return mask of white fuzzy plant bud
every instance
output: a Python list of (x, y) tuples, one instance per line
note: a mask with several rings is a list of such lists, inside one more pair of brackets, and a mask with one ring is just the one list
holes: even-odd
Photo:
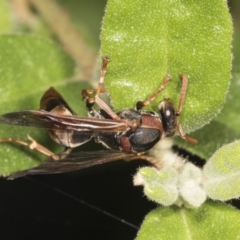
[(152, 149), (150, 150), (149, 155), (155, 158), (156, 160), (155, 164), (157, 168), (153, 167), (146, 167), (140, 168), (134, 177), (134, 185), (143, 185), (145, 194), (149, 199), (165, 206), (167, 206), (175, 204), (179, 206), (185, 205), (185, 207), (194, 208), (201, 206), (201, 204), (205, 202), (207, 197), (206, 192), (203, 187), (203, 179), (202, 170), (178, 155), (174, 153), (171, 149), (172, 145), (172, 140), (168, 139), (163, 139)]

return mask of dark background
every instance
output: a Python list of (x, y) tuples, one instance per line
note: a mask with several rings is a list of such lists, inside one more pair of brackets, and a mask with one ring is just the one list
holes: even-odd
[(132, 176), (142, 162), (132, 162), (128, 163), (121, 161), (116, 162), (97, 166), (69, 174), (63, 174), (35, 176), (26, 177), (14, 180), (10, 180), (0, 179), (0, 187), (1, 191), (0, 202), (0, 233), (1, 239), (109, 239), (134, 239), (136, 235), (138, 228), (146, 214), (152, 209), (157, 206), (146, 199), (143, 195), (141, 187), (134, 187), (132, 183)]

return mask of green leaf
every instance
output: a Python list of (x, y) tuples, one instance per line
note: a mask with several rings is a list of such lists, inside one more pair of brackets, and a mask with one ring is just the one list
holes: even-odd
[[(1, 110), (0, 114), (22, 110), (35, 109), (39, 109), (39, 101), (44, 92), (51, 86), (55, 86), (58, 91), (62, 93), (65, 98), (74, 109), (86, 112), (84, 104), (81, 101), (80, 90), (88, 85), (81, 84), (75, 81), (71, 82), (68, 80), (74, 73), (75, 66), (72, 60), (55, 44), (40, 38), (26, 35), (6, 35), (0, 37), (0, 45), (1, 51), (0, 60), (1, 64), (0, 69), (0, 80), (1, 84), (0, 88), (1, 96)], [(40, 154), (37, 154), (29, 149), (12, 144), (6, 143), (0, 144), (0, 174), (5, 176), (15, 171), (32, 167), (38, 164), (42, 160), (46, 158)], [(15, 126), (0, 125), (0, 137), (14, 137), (26, 141), (28, 134), (35, 139), (52, 150), (56, 150), (56, 145), (52, 142), (47, 134), (43, 134), (44, 130), (39, 130), (32, 128), (19, 127)]]
[(239, 98), (239, 91), (240, 75), (240, 71), (235, 70), (233, 74), (233, 78), (231, 84), (227, 97), (226, 103), (221, 113), (216, 118), (203, 128), (191, 134), (191, 137), (195, 138), (199, 141), (197, 145), (193, 145), (189, 144), (177, 139), (177, 144), (182, 147), (195, 154), (205, 159), (209, 159), (214, 153), (216, 151), (221, 147), (236, 140), (236, 139), (240, 139), (240, 129)]
[[(160, 170), (155, 169), (157, 168), (149, 167), (142, 167), (144, 168), (140, 168), (134, 178), (135, 179), (134, 181), (135, 185), (144, 185), (144, 192), (147, 197), (151, 200), (163, 205), (166, 206), (172, 205), (177, 200), (178, 196), (178, 191), (177, 187), (178, 175), (177, 171), (173, 168), (169, 167), (166, 167)], [(140, 184), (135, 182), (140, 181)]]
[[(240, 129), (239, 98), (240, 70), (240, 43), (240, 30), (236, 30), (234, 35), (233, 50), (234, 59), (233, 64), (233, 70), (231, 83), (224, 107), (220, 114), (210, 122), (210, 124), (203, 127), (190, 135), (198, 140), (198, 144), (194, 146), (177, 139), (177, 144), (182, 147), (192, 152), (205, 159), (209, 159), (219, 148), (240, 138)], [(218, 89), (216, 87), (216, 92)]]
[(224, 201), (240, 197), (240, 141), (238, 141), (227, 145), (218, 150), (209, 160), (206, 164), (203, 172), (206, 180), (204, 184), (204, 188), (205, 188), (209, 197), (215, 200), (220, 200)]
[(178, 205), (180, 203), (185, 205), (186, 207), (195, 208), (199, 207), (206, 201), (207, 197), (206, 198), (206, 193), (202, 186), (202, 172), (200, 168), (189, 162), (186, 162), (180, 172), (179, 177), (178, 187), (180, 196), (178, 201)]
[(231, 239), (239, 239), (240, 235), (240, 230), (239, 226), (240, 222), (240, 213), (235, 209), (225, 204), (209, 201), (199, 208), (197, 209), (190, 209), (173, 207), (165, 208), (158, 208), (149, 213), (146, 217), (138, 233), (136, 240), (159, 240), (163, 239), (172, 240), (188, 240), (192, 239), (197, 240), (205, 240), (216, 239), (220, 240)]
[(230, 50), (232, 30), (231, 18), (225, 1), (214, 0), (194, 1), (173, 1), (156, 0), (145, 1), (109, 0), (102, 30), (102, 46), (101, 51), (102, 55), (109, 55), (112, 61), (109, 65), (106, 82), (114, 106), (117, 110), (128, 107), (134, 107), (138, 100), (145, 100), (160, 84), (166, 74), (171, 74), (172, 80), (152, 105), (151, 109), (156, 111), (158, 101), (166, 97), (172, 98), (176, 106), (178, 105), (181, 83), (178, 75), (185, 72), (189, 77), (189, 86), (183, 111), (180, 120), (185, 132), (192, 131), (206, 124), (219, 112), (223, 105), (230, 78), (231, 62), (231, 54)]

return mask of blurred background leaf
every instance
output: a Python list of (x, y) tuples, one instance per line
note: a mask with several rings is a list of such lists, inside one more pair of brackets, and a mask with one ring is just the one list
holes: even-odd
[[(39, 101), (44, 92), (51, 86), (53, 86), (65, 95), (67, 100), (73, 102), (72, 107), (76, 109), (78, 113), (86, 114), (85, 107), (81, 102), (80, 89), (90, 86), (87, 83), (70, 81), (70, 77), (74, 74), (75, 66), (74, 62), (54, 43), (35, 36), (25, 35), (4, 35), (0, 37), (1, 56), (0, 54), (1, 70), (0, 79), (1, 85), (0, 89), (2, 98), (1, 103), (1, 114), (8, 112), (22, 110), (39, 109)], [(33, 158), (37, 155), (33, 151), (26, 149), (20, 147), (13, 144), (1, 144), (0, 153), (1, 157), (0, 162), (1, 167), (0, 171), (1, 175), (5, 176), (12, 172), (34, 166), (40, 160)], [(53, 146), (52, 142), (46, 134), (43, 134), (44, 130), (35, 130), (37, 129), (1, 125), (0, 132), (1, 137), (14, 137), (24, 140), (28, 134), (41, 142), (45, 145)], [(75, 101), (77, 97), (79, 100)], [(45, 158), (43, 155), (41, 159)]]
[(12, 30), (11, 11), (11, 10), (10, 6), (8, 2), (3, 0), (0, 0), (0, 34), (4, 33), (9, 32)]

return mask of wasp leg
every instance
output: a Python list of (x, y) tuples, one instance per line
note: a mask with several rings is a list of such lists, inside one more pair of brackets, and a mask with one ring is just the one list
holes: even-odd
[(192, 143), (193, 144), (197, 144), (198, 142), (196, 139), (186, 136), (180, 124), (178, 123), (177, 122), (177, 127), (180, 137), (186, 141)]
[(8, 142), (15, 143), (28, 147), (32, 150), (34, 150), (43, 154), (57, 161), (57, 160), (61, 160), (60, 156), (59, 156), (52, 152), (48, 149), (43, 146), (35, 141), (35, 140), (28, 135), (28, 140), (29, 138), (30, 142), (25, 142), (18, 139), (12, 138), (0, 138), (0, 143), (4, 142)]
[[(107, 92), (105, 88), (103, 88), (103, 85), (105, 77), (107, 70), (107, 66), (110, 61), (110, 58), (107, 56), (102, 59), (102, 63), (101, 74), (98, 86), (99, 87), (95, 90), (82, 90), (82, 97), (87, 99), (86, 103), (86, 107), (88, 111), (91, 116), (95, 116), (94, 110), (92, 108), (95, 102), (103, 111), (104, 111), (113, 119), (117, 120), (121, 118), (103, 101), (99, 98), (100, 93)], [(95, 97), (91, 97), (91, 94), (96, 92)]]
[[(102, 63), (100, 79), (98, 84), (98, 88), (95, 90), (82, 90), (82, 95), (84, 100), (85, 97), (87, 99), (86, 104), (87, 109), (91, 109), (95, 102), (95, 98), (99, 96), (99, 95), (102, 91), (106, 91), (103, 87), (103, 85), (105, 77), (107, 70), (107, 66), (110, 61), (110, 58), (107, 56), (102, 59)], [(95, 97), (91, 97), (90, 94), (95, 92), (97, 92), (96, 93)]]
[[(113, 119), (120, 119), (118, 115), (103, 101), (96, 95), (94, 98), (89, 95), (93, 93), (93, 92), (97, 92), (97, 89), (89, 90), (85, 90), (85, 88), (82, 92), (83, 99), (85, 98), (87, 99), (86, 104), (86, 106), (89, 116), (99, 118), (99, 113), (92, 108), (94, 103), (95, 103), (103, 110)], [(106, 89), (102, 89), (100, 92), (102, 93), (107, 92)]]
[[(87, 104), (90, 104), (88, 103), (90, 100), (91, 104), (94, 104), (95, 102), (95, 98), (90, 96), (94, 93), (97, 93), (98, 89), (83, 89), (81, 93), (82, 97), (82, 100), (87, 99), (87, 103), (86, 101), (87, 108), (90, 107), (90, 108), (93, 106), (89, 105), (89, 107)], [(100, 91), (100, 93), (105, 93), (108, 91), (104, 88), (103, 87)]]
[[(97, 89), (83, 89), (81, 93), (82, 97), (82, 100), (87, 99), (86, 104), (86, 108), (88, 112), (88, 116), (91, 117), (98, 118), (102, 118), (100, 113), (92, 108), (94, 103), (95, 103), (95, 98), (91, 97), (91, 93), (92, 94), (97, 92)], [(108, 91), (105, 89), (101, 89), (101, 93), (104, 93)], [(88, 103), (91, 102), (90, 104)]]
[(158, 89), (153, 92), (146, 101), (138, 101), (136, 105), (136, 109), (138, 110), (144, 107), (145, 106), (147, 106), (151, 104), (159, 93), (164, 89), (171, 78), (170, 75), (167, 75), (163, 80), (161, 84), (158, 88)]
[(178, 109), (176, 112), (176, 115), (179, 116), (181, 114), (184, 103), (185, 98), (188, 84), (188, 79), (186, 75), (185, 74), (181, 74), (180, 76), (182, 80), (182, 84), (180, 96), (179, 102)]
[(125, 161), (129, 162), (127, 161), (138, 160), (144, 160), (148, 162), (153, 166), (158, 169), (159, 169), (158, 163), (159, 161), (155, 158), (147, 155), (143, 155), (137, 154), (139, 155), (130, 156), (124, 159), (124, 161)]
[[(181, 114), (184, 103), (185, 98), (188, 84), (188, 78), (185, 74), (181, 74), (180, 77), (182, 80), (182, 84), (180, 96), (178, 108), (176, 112), (176, 114), (177, 118)], [(193, 144), (197, 144), (198, 142), (197, 140), (189, 137), (185, 135), (185, 134), (179, 122), (177, 122), (177, 127), (180, 137), (185, 140)]]

